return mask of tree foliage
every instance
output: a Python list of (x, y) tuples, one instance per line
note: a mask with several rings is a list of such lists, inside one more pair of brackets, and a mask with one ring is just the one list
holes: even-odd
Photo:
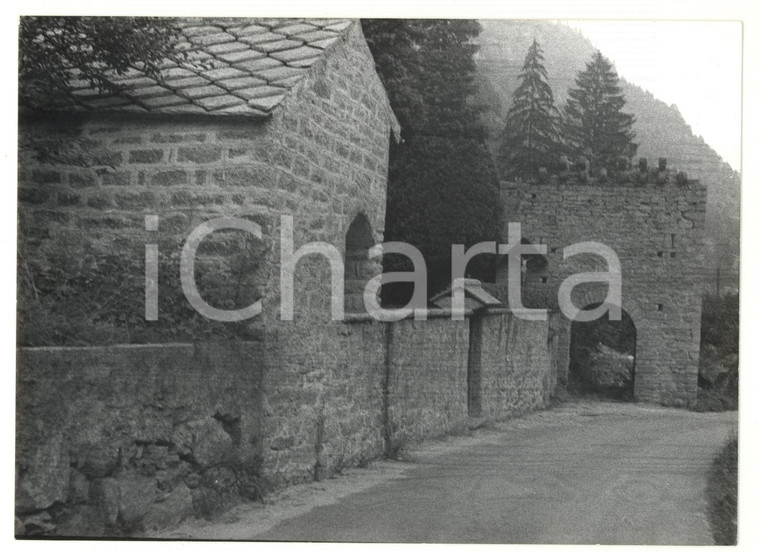
[(384, 84), (394, 111), (400, 122), (404, 139), (408, 139), (417, 134), (435, 134), (472, 133), (478, 129), (477, 113), (471, 102), (476, 91), (474, 55), (478, 48), (471, 40), (479, 34), (480, 26), (475, 20), (425, 20), (373, 19), (362, 21), (363, 31), (375, 59), (377, 69)]
[(592, 166), (613, 168), (617, 167), (621, 158), (629, 160), (636, 154), (637, 146), (632, 126), (635, 120), (633, 115), (623, 112), (626, 101), (618, 83), (618, 77), (611, 64), (598, 50), (583, 71), (579, 72), (575, 80), (575, 88), (570, 89), (567, 103), (564, 112), (564, 135), (573, 154), (586, 156), (591, 161)]
[(502, 177), (528, 179), (535, 178), (540, 167), (546, 167), (554, 164), (560, 152), (559, 115), (545, 69), (543, 51), (535, 38), (528, 51), (519, 76), (519, 84), (513, 95), (513, 102), (508, 112), (500, 149), (499, 162)]
[[(365, 20), (363, 29), (394, 110), (402, 127), (402, 141), (391, 150), (385, 235), (387, 241), (405, 241), (419, 248), (426, 260), (431, 294), (450, 282), (451, 244), (469, 244), (497, 238), (499, 225), (497, 171), (485, 144), (485, 135), (475, 100), (477, 90), (474, 55), (478, 48), (473, 41), (481, 28), (475, 20)], [(391, 256), (384, 260), (386, 270), (407, 269), (408, 265)], [(390, 302), (402, 302), (403, 293), (396, 295), (384, 291), (384, 298)], [(484, 269), (475, 261), (472, 265), (475, 277), (483, 277)]]
[(40, 109), (70, 105), (74, 102), (70, 85), (75, 79), (85, 81), (94, 88), (103, 91), (115, 91), (119, 88), (109, 80), (108, 76), (123, 75), (131, 68), (138, 68), (150, 76), (158, 77), (159, 66), (163, 61), (176, 55), (172, 48), (180, 34), (170, 19), (139, 17), (51, 17), (30, 16), (21, 18), (19, 32), (19, 104), (25, 108)]

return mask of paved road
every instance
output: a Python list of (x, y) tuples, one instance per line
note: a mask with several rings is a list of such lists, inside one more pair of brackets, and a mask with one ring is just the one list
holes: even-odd
[(639, 405), (601, 405), (572, 405), (511, 422), (493, 430), (480, 430), (472, 444), (446, 452), (421, 453), (412, 467), (390, 480), (286, 520), (267, 531), (251, 537), (260, 540), (479, 543), (713, 544), (705, 516), (704, 490), (707, 470), (714, 455), (736, 426), (736, 413), (704, 414)]

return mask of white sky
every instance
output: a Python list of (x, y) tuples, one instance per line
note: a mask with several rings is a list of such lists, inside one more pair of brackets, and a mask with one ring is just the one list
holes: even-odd
[(649, 91), (656, 97), (668, 104), (676, 104), (695, 134), (699, 135), (736, 170), (740, 170), (741, 146), (741, 101), (742, 27), (740, 22), (721, 21), (563, 21), (568, 25), (579, 30), (614, 63), (619, 75)]

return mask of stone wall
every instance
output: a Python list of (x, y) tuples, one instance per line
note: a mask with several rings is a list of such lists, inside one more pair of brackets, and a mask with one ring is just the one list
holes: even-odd
[[(631, 317), (636, 327), (637, 339), (634, 392), (636, 399), (676, 406), (692, 406), (696, 399), (700, 331), (706, 189), (696, 181), (684, 181), (679, 183), (649, 184), (622, 183), (611, 185), (516, 184), (504, 183), (501, 189), (506, 221), (522, 223), (522, 235), (532, 242), (547, 244), (547, 268), (525, 274), (524, 303), (528, 306), (546, 306), (556, 309), (559, 284), (571, 274), (589, 271), (607, 271), (606, 263), (597, 256), (585, 254), (563, 260), (563, 248), (575, 243), (595, 240), (611, 247), (619, 257), (622, 268), (622, 307)], [(606, 295), (606, 284), (577, 287), (573, 297), (575, 305), (581, 308), (603, 301)]]
[(505, 419), (547, 405), (556, 392), (556, 376), (552, 359), (555, 348), (549, 324), (545, 321), (529, 321), (510, 315), (497, 313), (482, 316), (481, 327), (480, 364), (481, 416), (493, 420)]
[(252, 499), (260, 497), (262, 353), (259, 343), (204, 345), (178, 344), (84, 348), (22, 348), (17, 351), (16, 500), (17, 534), (117, 535), (139, 529), (170, 525), (195, 512), (202, 515), (223, 507), (231, 491)]
[[(362, 465), (385, 454), (396, 457), (408, 444), (464, 429), (468, 422), (468, 359), (470, 355), (470, 323), (439, 316), (423, 321), (378, 322), (370, 320), (296, 328), (271, 337), (266, 343), (236, 343), (133, 345), (90, 348), (22, 348), (18, 349), (16, 467), (17, 534), (74, 535), (84, 536), (137, 534), (146, 529), (171, 525), (190, 515), (212, 516), (240, 499), (255, 499), (283, 485), (326, 478), (349, 466)], [(506, 312), (482, 317), (482, 393), (485, 417), (496, 420), (546, 406), (555, 392), (549, 322), (525, 322)]]
[(467, 370), (469, 335), (468, 321), (454, 321), (448, 318), (431, 318), (425, 321), (404, 320), (390, 327), (388, 367), (388, 393), (390, 400), (388, 409), (389, 441), (390, 453), (397, 451), (404, 443), (413, 442), (465, 428), (467, 420)]
[[(254, 338), (278, 316), (280, 214), (293, 215), (295, 248), (310, 241), (326, 241), (344, 254), (347, 229), (360, 212), (369, 220), (377, 244), (383, 239), (389, 139), (394, 120), (359, 25), (355, 23), (348, 35), (314, 66), (267, 122), (256, 122), (232, 116), (80, 115), (21, 120), (23, 139), (55, 147), (77, 142), (91, 165), (85, 168), (72, 163), (40, 164), (27, 149), (21, 151), (19, 173), (19, 232), (21, 308), (19, 321), (22, 344), (40, 345), (191, 340), (201, 333), (226, 333), (227, 329), (196, 316), (179, 290), (178, 257), (185, 239), (201, 222), (218, 217), (243, 217), (261, 225), (264, 233), (261, 242), (239, 231), (218, 232), (207, 238), (199, 251), (196, 281), (204, 298), (215, 307), (242, 308), (260, 297), (265, 307), (256, 332), (246, 325), (238, 329), (239, 337)], [(311, 256), (300, 261), (295, 283), (296, 316), (300, 320), (329, 314), (329, 274), (325, 260)], [(160, 255), (159, 321), (148, 325), (144, 319), (144, 244), (158, 242)], [(147, 214), (158, 215), (158, 232), (146, 231), (145, 218)]]

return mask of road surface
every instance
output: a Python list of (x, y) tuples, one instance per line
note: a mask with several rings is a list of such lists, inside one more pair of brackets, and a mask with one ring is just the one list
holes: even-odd
[(191, 523), (162, 537), (175, 538), (241, 539), (278, 541), (436, 542), (459, 543), (485, 543), (695, 545), (714, 543), (706, 519), (705, 491), (707, 470), (717, 451), (736, 429), (736, 413), (699, 413), (634, 404), (577, 403), (538, 413), (446, 441), (422, 446), (410, 453), (410, 462), (380, 461), (367, 470), (353, 470), (344, 477), (289, 489), (279, 502), (268, 506), (244, 507), (224, 523)]

